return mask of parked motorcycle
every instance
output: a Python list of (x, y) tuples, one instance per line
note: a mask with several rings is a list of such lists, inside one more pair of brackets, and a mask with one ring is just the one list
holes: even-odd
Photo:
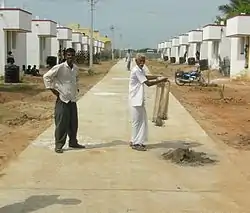
[(199, 68), (196, 69), (198, 70), (194, 70), (187, 72), (179, 70), (178, 69), (175, 73), (175, 83), (180, 86), (182, 86), (186, 84), (190, 84), (192, 83), (199, 84), (203, 84), (205, 83), (205, 79), (203, 77)]

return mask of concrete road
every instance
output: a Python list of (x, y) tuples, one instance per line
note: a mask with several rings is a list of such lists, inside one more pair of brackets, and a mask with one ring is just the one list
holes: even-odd
[[(22, 153), (18, 159), (10, 164), (0, 175), (0, 213), (93, 213), (123, 213), (127, 212), (140, 213), (180, 213), (184, 212), (197, 213), (217, 212), (224, 213), (239, 213), (250, 212), (249, 195), (249, 185), (238, 169), (228, 160), (226, 152), (230, 151), (226, 146), (213, 142), (198, 124), (173, 96), (170, 97), (170, 116), (164, 127), (155, 127), (151, 121), (152, 117), (155, 88), (147, 89), (147, 108), (149, 120), (149, 150), (145, 152), (138, 152), (129, 148), (127, 143), (130, 138), (130, 127), (128, 105), (128, 81), (129, 73), (125, 68), (125, 63), (121, 61), (113, 67), (108, 75), (79, 100), (79, 141), (87, 145), (87, 150), (76, 151), (68, 149), (62, 154), (53, 153), (53, 125), (42, 134)], [(166, 161), (161, 158), (161, 154), (169, 149), (169, 148), (190, 147), (196, 150), (207, 152), (211, 158), (218, 160), (217, 164), (198, 167), (180, 166)]]

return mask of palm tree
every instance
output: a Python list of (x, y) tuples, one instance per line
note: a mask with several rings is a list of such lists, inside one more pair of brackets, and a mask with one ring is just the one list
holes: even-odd
[(223, 22), (225, 23), (225, 18), (224, 18), (220, 16), (216, 16), (214, 23), (218, 25), (222, 24), (220, 23)]
[(229, 0), (229, 3), (224, 5), (220, 5), (218, 8), (218, 9), (223, 15), (226, 19), (230, 18), (237, 15), (242, 14), (240, 13), (250, 14), (250, 0)]

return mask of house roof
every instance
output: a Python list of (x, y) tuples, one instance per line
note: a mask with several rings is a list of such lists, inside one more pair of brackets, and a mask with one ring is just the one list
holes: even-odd
[[(90, 36), (91, 33), (91, 29), (89, 28), (84, 28), (79, 25), (81, 24), (71, 24), (67, 26), (69, 27), (75, 31), (83, 33), (88, 36)], [(96, 41), (97, 40), (101, 41), (105, 43), (107, 42), (111, 42), (111, 39), (107, 37), (102, 36), (98, 30), (95, 30), (93, 33), (93, 37)]]

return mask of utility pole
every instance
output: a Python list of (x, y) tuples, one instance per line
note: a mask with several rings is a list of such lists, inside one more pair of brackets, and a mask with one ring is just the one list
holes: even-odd
[(112, 37), (111, 48), (111, 55), (113, 61), (114, 59), (114, 31), (115, 27), (112, 25), (111, 25), (110, 29), (112, 33)]
[(122, 42), (122, 34), (120, 34), (120, 55), (119, 53), (120, 60), (122, 57), (122, 51), (123, 47)]
[(89, 69), (92, 69), (93, 65), (93, 39), (94, 23), (94, 13), (93, 15), (94, 11), (94, 0), (90, 0), (91, 12), (91, 25), (90, 40), (90, 45), (89, 52), (90, 56), (89, 61)]

